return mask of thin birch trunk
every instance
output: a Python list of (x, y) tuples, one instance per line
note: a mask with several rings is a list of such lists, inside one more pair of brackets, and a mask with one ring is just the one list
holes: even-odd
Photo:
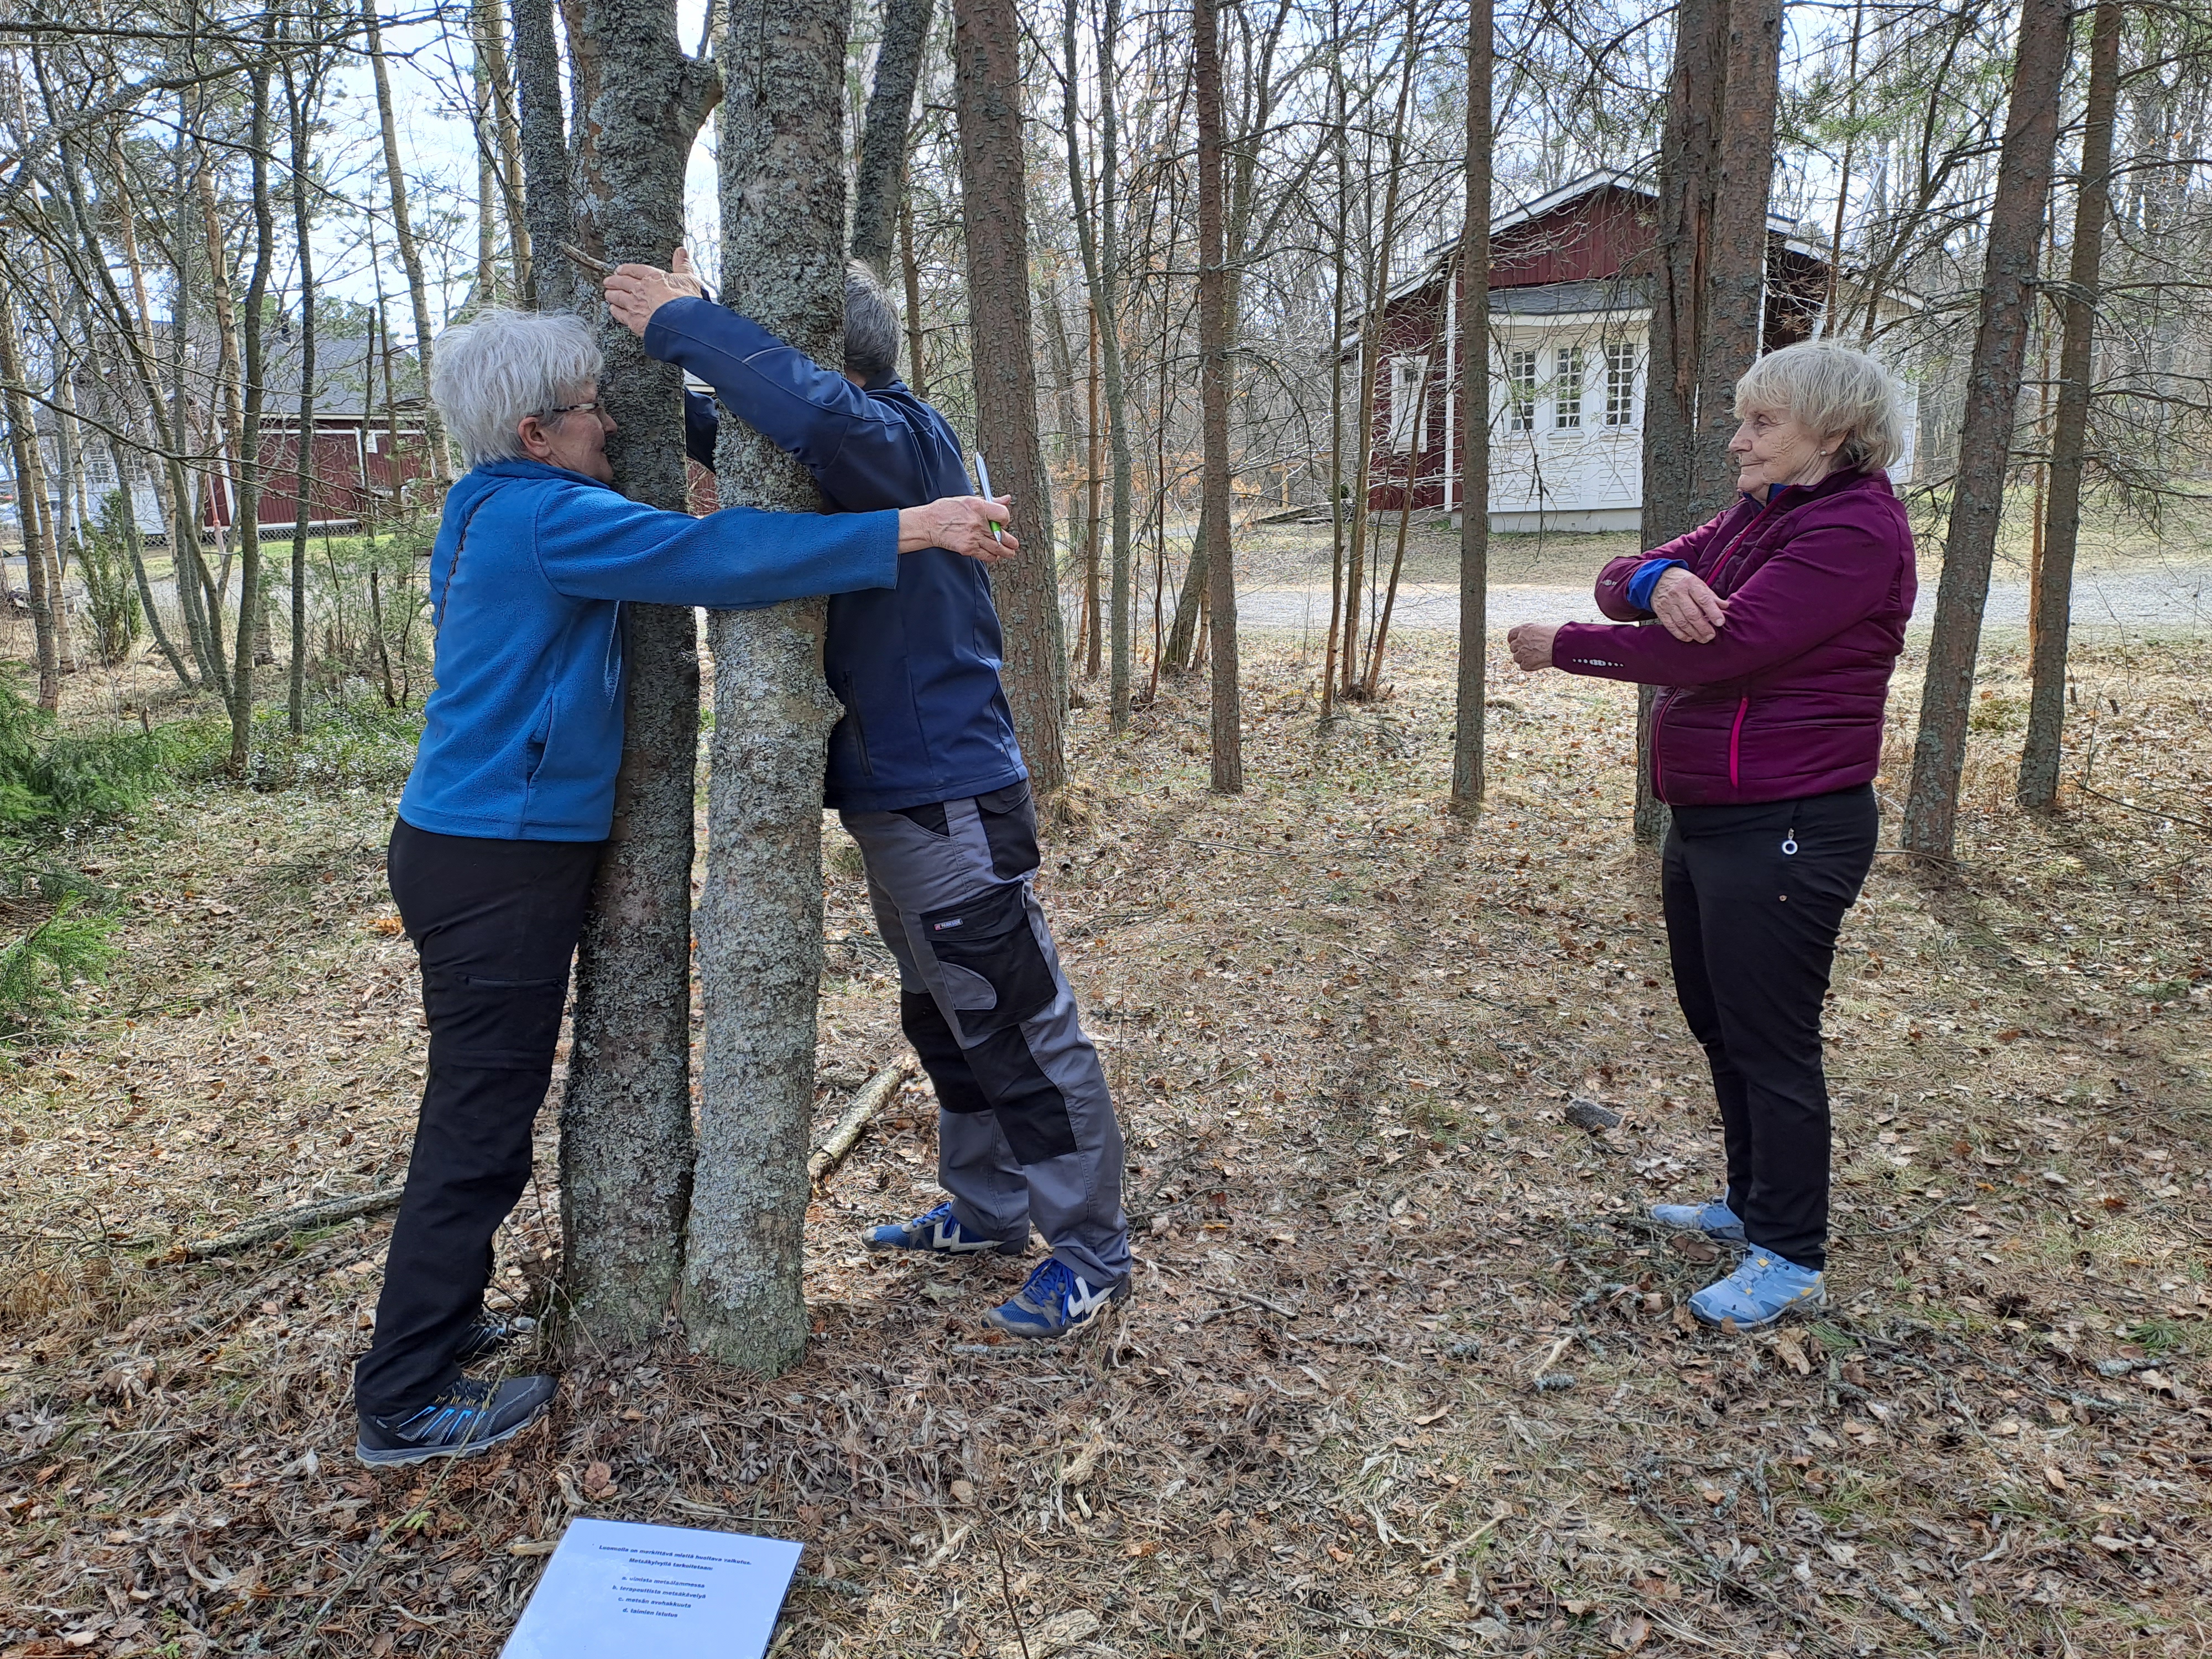
[(1489, 270), (1492, 181), (1492, 82), (1494, 61), (1493, 0), (1472, 0), (1468, 28), (1466, 196), (1459, 281), (1460, 429), (1462, 492), (1458, 651), (1450, 810), (1462, 817), (1479, 813), (1486, 791), (1490, 379)]
[[(758, 1372), (778, 1373), (802, 1357), (809, 1328), (800, 1286), (822, 945), (821, 792), (828, 735), (840, 711), (822, 678), (826, 603), (817, 600), (710, 616), (715, 701), (707, 884), (699, 908), (699, 963), (707, 1022), (699, 1146), (683, 1296), (694, 1347)], [(732, 0), (727, 33), (720, 161), (723, 235), (722, 292), (727, 302), (825, 366), (842, 363), (845, 185), (840, 118), (849, 7), (842, 0)], [(757, 434), (733, 422), (725, 426), (717, 474), (723, 504), (818, 511), (821, 498), (805, 467)]]
[(24, 372), (12, 299), (3, 284), (0, 284), (0, 373), (16, 489), (18, 514), (27, 569), (27, 601), (33, 624), (40, 706), (50, 713), (59, 709), (61, 670), (56, 637), (59, 610), (50, 581), (47, 550), (45, 483), (31, 400), (22, 392)]
[(1224, 222), (1224, 141), (1218, 19), (1214, 0), (1193, 0), (1191, 16), (1194, 44), (1195, 108), (1199, 140), (1198, 191), (1200, 374), (1202, 438), (1201, 537), (1208, 567), (1211, 648), (1211, 787), (1217, 794), (1237, 794), (1243, 788), (1237, 606), (1232, 547), (1228, 414), (1232, 340)]
[(2015, 798), (2027, 810), (2047, 812), (2057, 806), (2063, 725), (2072, 580), (2078, 541), (2104, 241), (2109, 216), (2113, 133), (2124, 11), (2119, 0), (2097, 0), (2091, 27), (2087, 92), (2063, 319), (2042, 551), (2033, 599), (2035, 623), (2031, 665), (2032, 690)]
[[(378, 107), (394, 237), (407, 279), (416, 334), (415, 349), (422, 384), (427, 389), (432, 375), (433, 340), (426, 278), (410, 218), (405, 179), (400, 155), (394, 106), (382, 40), (377, 0), (361, 0), (361, 12)], [(448, 481), (451, 475), (442, 422), (434, 407), (426, 400), (423, 410), (432, 478), (440, 484)]]

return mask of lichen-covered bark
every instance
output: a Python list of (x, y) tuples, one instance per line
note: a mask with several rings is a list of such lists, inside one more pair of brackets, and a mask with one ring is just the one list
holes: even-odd
[[(683, 1292), (686, 1326), (694, 1348), (765, 1375), (781, 1371), (801, 1358), (808, 1329), (800, 1281), (822, 938), (821, 796), (827, 737), (839, 711), (821, 673), (826, 603), (818, 600), (709, 616), (715, 680), (708, 873), (698, 914), (699, 963), (706, 1020), (699, 1142)], [(844, 204), (841, 94), (849, 7), (843, 0), (736, 0), (730, 10), (720, 155), (724, 300), (826, 365), (842, 362)], [(717, 459), (721, 501), (787, 510), (819, 510), (819, 494), (802, 466), (738, 422), (727, 421)]]
[[(933, 0), (888, 0), (883, 9), (883, 34), (862, 140), (855, 184), (851, 250), (854, 256), (866, 262), (879, 277), (887, 277), (904, 184), (907, 148), (915, 92), (929, 34)], [(919, 363), (910, 365), (909, 384), (918, 386)]]
[(1020, 25), (1012, 0), (955, 0), (955, 104), (958, 129), (978, 441), (993, 469), (994, 488), (1014, 495), (1013, 526), (1024, 550), (1018, 560), (1000, 567), (992, 580), (1005, 634), (1005, 684), (1017, 734), (1037, 794), (1054, 794), (1066, 781), (1063, 726), (1066, 701), (1066, 654), (1051, 532), (1050, 496), (1036, 421), (1020, 97)]
[[(696, 617), (688, 606), (628, 605), (623, 617), (629, 681), (615, 820), (580, 944), (570, 1071), (562, 1112), (564, 1315), (576, 1334), (604, 1346), (640, 1344), (660, 1329), (680, 1277), (693, 1153), (689, 1057), (690, 898), (700, 678)], [(681, 52), (671, 0), (575, 0), (568, 11), (577, 119), (574, 239), (606, 260), (667, 264), (681, 235), (684, 162), (708, 105), (710, 74)], [(634, 499), (675, 511), (686, 505), (680, 372), (648, 358), (629, 331), (608, 322), (599, 331), (607, 363), (599, 389), (618, 427), (607, 446), (617, 486)], [(577, 300), (595, 320), (605, 314), (588, 289)], [(557, 295), (563, 285), (546, 281), (540, 296)]]

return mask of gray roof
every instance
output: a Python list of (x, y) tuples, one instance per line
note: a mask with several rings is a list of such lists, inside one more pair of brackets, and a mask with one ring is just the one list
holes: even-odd
[(1492, 313), (1534, 316), (1597, 313), (1642, 312), (1650, 309), (1651, 301), (1648, 277), (1613, 277), (1514, 287), (1492, 288), (1489, 299)]

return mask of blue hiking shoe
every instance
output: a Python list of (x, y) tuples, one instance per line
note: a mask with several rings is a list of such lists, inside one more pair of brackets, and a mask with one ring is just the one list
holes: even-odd
[(949, 1201), (906, 1222), (880, 1225), (870, 1231), (864, 1243), (870, 1251), (914, 1251), (945, 1256), (959, 1256), (994, 1250), (1005, 1255), (1018, 1255), (1027, 1249), (1027, 1238), (1001, 1240), (969, 1231), (955, 1217)]
[(552, 1376), (540, 1375), (500, 1381), (461, 1379), (415, 1413), (383, 1417), (360, 1414), (356, 1457), (370, 1468), (414, 1465), (437, 1458), (460, 1458), (477, 1455), (514, 1437), (542, 1418), (558, 1386)]
[(1055, 1258), (1048, 1258), (1035, 1269), (1016, 1297), (985, 1314), (986, 1323), (1012, 1335), (1029, 1339), (1057, 1339), (1087, 1325), (1108, 1307), (1127, 1297), (1129, 1283), (1097, 1288)]
[(1689, 1297), (1691, 1312), (1704, 1324), (1718, 1327), (1730, 1325), (1739, 1332), (1766, 1328), (1793, 1314), (1814, 1312), (1825, 1305), (1825, 1273), (1803, 1267), (1755, 1247), (1733, 1273)]
[(1717, 1242), (1741, 1245), (1747, 1243), (1743, 1223), (1729, 1206), (1723, 1196), (1698, 1206), (1682, 1204), (1662, 1204), (1652, 1206), (1650, 1215), (1657, 1224), (1680, 1231), (1700, 1233)]

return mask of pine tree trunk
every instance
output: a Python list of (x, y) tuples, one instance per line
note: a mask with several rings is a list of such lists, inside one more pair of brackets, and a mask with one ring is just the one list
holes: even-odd
[(915, 88), (929, 38), (933, 0), (888, 0), (883, 13), (883, 34), (862, 138), (855, 185), (851, 253), (866, 263), (880, 278), (888, 277), (905, 179), (906, 158)]
[(1018, 558), (998, 568), (992, 580), (1005, 636), (1004, 684), (1033, 790), (1042, 798), (1058, 793), (1066, 778), (1063, 728), (1066, 701), (1066, 662), (1052, 529), (1050, 494), (1036, 418), (1020, 91), (1020, 26), (1013, 0), (954, 0), (954, 100), (958, 128), (978, 445), (994, 465), (994, 487), (1013, 496), (1012, 526), (1024, 549)]
[(1193, 0), (1195, 101), (1199, 142), (1198, 191), (1200, 381), (1202, 434), (1201, 536), (1206, 551), (1211, 618), (1211, 786), (1215, 793), (1236, 794), (1243, 789), (1237, 607), (1231, 537), (1232, 510), (1228, 426), (1231, 338), (1224, 222), (1224, 137), (1218, 18), (1214, 0)]
[[(1720, 176), (1729, 0), (1680, 0), (1667, 114), (1658, 160), (1658, 222), (1655, 248), (1641, 470), (1643, 496), (1640, 538), (1646, 549), (1660, 546), (1701, 522), (1698, 402), (1709, 300), (1704, 271)], [(1668, 814), (1651, 790), (1650, 737), (1656, 690), (1639, 687), (1636, 720), (1637, 792), (1632, 830), (1638, 843), (1656, 844), (1667, 833)]]
[(1468, 28), (1465, 221), (1459, 264), (1460, 469), (1462, 482), (1460, 546), (1459, 639), (1450, 808), (1463, 817), (1479, 812), (1486, 791), (1486, 755), (1487, 635), (1486, 606), (1489, 493), (1490, 344), (1488, 284), (1492, 184), (1492, 90), (1494, 56), (1492, 0), (1472, 0)]
[[(571, 1062), (561, 1115), (564, 1309), (571, 1339), (608, 1348), (641, 1346), (659, 1331), (680, 1279), (694, 1158), (690, 1063), (691, 901), (700, 684), (696, 620), (691, 607), (631, 604), (623, 610), (628, 684), (615, 816), (580, 945)], [(574, 240), (597, 258), (667, 265), (683, 234), (683, 186), (687, 155), (711, 104), (712, 73), (681, 52), (670, 0), (577, 0), (568, 13), (577, 122)], [(681, 371), (650, 359), (629, 330), (606, 320), (597, 334), (606, 360), (598, 391), (617, 425), (606, 445), (617, 486), (635, 501), (682, 512), (687, 501)], [(605, 313), (588, 293), (582, 308), (596, 322)]]
[[(781, 1371), (802, 1357), (807, 1333), (801, 1278), (821, 952), (821, 798), (828, 735), (840, 708), (822, 679), (826, 603), (817, 600), (710, 616), (715, 705), (707, 884), (699, 910), (699, 961), (707, 1022), (699, 1146), (684, 1279), (685, 1320), (695, 1347), (763, 1374)], [(726, 301), (824, 365), (842, 363), (845, 200), (842, 95), (848, 8), (842, 0), (733, 0), (726, 43), (725, 97), (719, 155), (723, 225), (722, 294)], [(722, 503), (818, 511), (821, 498), (803, 465), (734, 421), (726, 424), (717, 467)]]
[(2035, 573), (2030, 706), (2016, 791), (2021, 806), (2046, 812), (2057, 807), (2064, 711), (2072, 581), (2077, 545), (2097, 313), (2101, 288), (2101, 258), (2107, 218), (2123, 9), (2118, 0), (2097, 0), (2091, 32), (2087, 99), (2068, 284), (2066, 288), (2041, 557)]
[(1763, 342), (1768, 240), (1768, 208), (1771, 190), (1782, 23), (1782, 0), (1734, 0), (1729, 7), (1727, 54), (1719, 151), (1719, 180), (1710, 221), (1706, 257), (1705, 321), (1699, 349), (1695, 434), (1689, 446), (1694, 479), (1686, 528), (1715, 516), (1735, 501), (1736, 471), (1726, 448), (1737, 424), (1733, 408), (1735, 383), (1760, 354)]
[(917, 398), (927, 398), (925, 358), (926, 332), (922, 319), (919, 265), (915, 247), (910, 194), (902, 191), (898, 216), (900, 256), (906, 313), (904, 322), (908, 338), (908, 358), (906, 382)]
[(2024, 0), (1996, 184), (1990, 218), (1980, 314), (1969, 373), (1946, 541), (1901, 842), (1911, 852), (1946, 860), (1952, 854), (1973, 681), (2036, 288), (2037, 256), (2055, 157), (2060, 92), (2069, 52), (2069, 13), (2065, 0)]
[[(393, 232), (407, 279), (416, 334), (415, 349), (423, 386), (428, 386), (432, 371), (433, 337), (422, 262), (410, 220), (405, 179), (401, 161), (394, 107), (382, 42), (377, 0), (361, 0), (361, 10), (379, 113)], [(432, 478), (441, 484), (449, 479), (450, 471), (442, 424), (434, 406), (426, 400), (423, 408)]]

